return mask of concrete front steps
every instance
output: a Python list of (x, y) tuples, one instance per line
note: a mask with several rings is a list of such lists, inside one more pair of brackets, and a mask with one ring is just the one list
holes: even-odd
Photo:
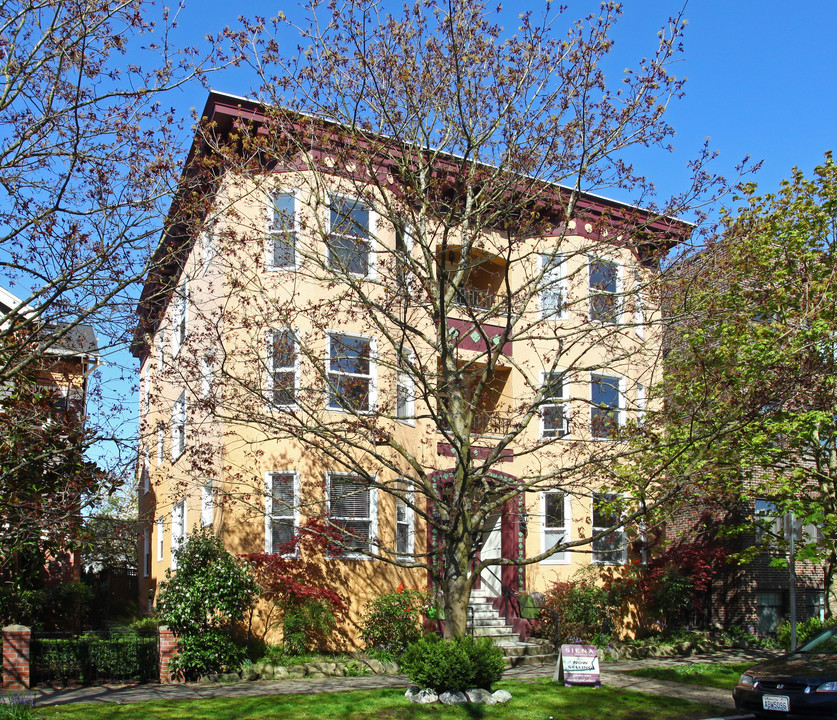
[(497, 646), (502, 649), (507, 668), (529, 665), (555, 664), (557, 660), (553, 644), (546, 641), (535, 639), (521, 642), (518, 635), (493, 606), (491, 600), (484, 590), (474, 590), (471, 594), (469, 605), (469, 631), (473, 627), (473, 635), (491, 637)]

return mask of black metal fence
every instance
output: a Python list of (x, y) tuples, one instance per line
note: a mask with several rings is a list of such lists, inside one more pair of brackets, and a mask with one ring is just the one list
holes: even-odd
[(30, 648), (30, 681), (33, 685), (42, 684), (58, 685), (77, 684), (97, 684), (113, 682), (151, 682), (159, 680), (158, 659), (158, 636), (143, 636), (130, 632), (89, 632), (78, 636), (62, 633), (33, 633)]

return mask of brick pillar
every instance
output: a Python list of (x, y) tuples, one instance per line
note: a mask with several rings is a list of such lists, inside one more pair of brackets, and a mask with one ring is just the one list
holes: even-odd
[(3, 670), (3, 687), (11, 690), (26, 689), (30, 688), (30, 644), (31, 632), (30, 628), (19, 625), (13, 625), (2, 628)]
[(170, 664), (177, 650), (177, 639), (174, 633), (165, 626), (160, 626), (158, 630), (159, 634), (158, 657), (158, 662), (160, 681), (161, 684), (169, 684), (183, 681), (180, 673), (170, 670)]

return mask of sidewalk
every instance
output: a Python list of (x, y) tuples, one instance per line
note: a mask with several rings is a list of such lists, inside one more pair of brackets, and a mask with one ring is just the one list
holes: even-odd
[[(83, 702), (100, 703), (104, 702), (125, 703), (177, 699), (205, 699), (221, 697), (246, 697), (285, 694), (304, 694), (393, 687), (407, 688), (409, 681), (405, 675), (377, 675), (361, 677), (339, 677), (209, 684), (187, 683), (168, 685), (146, 684), (100, 686), (65, 689), (39, 688), (32, 692), (38, 706)], [(722, 690), (674, 682), (647, 679), (625, 674), (628, 670), (644, 667), (705, 663), (757, 662), (771, 655), (762, 651), (731, 650), (681, 658), (653, 658), (603, 663), (601, 669), (603, 685), (703, 702), (730, 710), (734, 709), (730, 689)], [(552, 676), (555, 669), (554, 664), (534, 666), (523, 666), (507, 670), (503, 679), (526, 680)]]

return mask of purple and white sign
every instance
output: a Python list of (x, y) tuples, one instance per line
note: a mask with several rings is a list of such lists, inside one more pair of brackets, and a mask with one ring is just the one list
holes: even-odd
[(562, 682), (567, 686), (580, 684), (587, 685), (601, 686), (598, 651), (595, 645), (577, 645), (563, 644), (561, 649), (553, 681)]

